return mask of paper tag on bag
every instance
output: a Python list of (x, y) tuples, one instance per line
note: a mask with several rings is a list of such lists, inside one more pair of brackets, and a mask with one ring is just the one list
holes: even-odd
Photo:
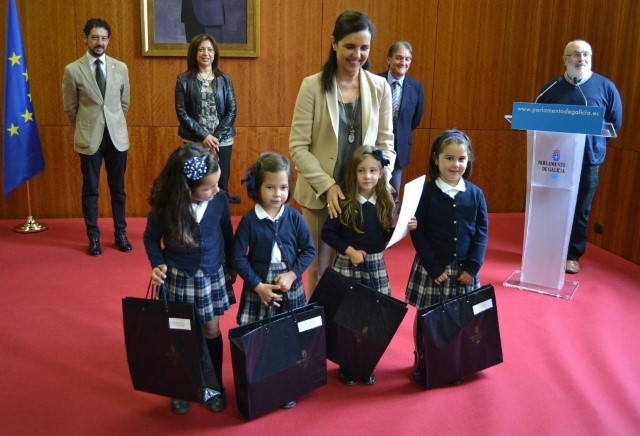
[(474, 305), (473, 308), (474, 315), (478, 315), (477, 314), (489, 309), (493, 308), (493, 304), (492, 299), (489, 299), (485, 301)]
[(170, 316), (169, 321), (169, 328), (172, 330), (191, 330), (191, 324), (190, 319), (178, 318), (171, 318)]
[(298, 322), (298, 329), (300, 333), (311, 329), (316, 328), (322, 325), (322, 316), (318, 316), (304, 321)]

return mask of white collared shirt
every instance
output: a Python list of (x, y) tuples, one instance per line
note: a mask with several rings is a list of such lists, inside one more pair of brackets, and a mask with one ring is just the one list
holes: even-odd
[[(280, 210), (274, 218), (271, 217), (260, 204), (256, 203), (254, 209), (257, 216), (260, 220), (266, 219), (270, 220), (275, 223), (277, 223), (278, 219), (283, 215), (285, 206), (281, 206)], [(277, 243), (274, 242), (272, 250), (271, 259), (271, 263), (277, 263), (282, 262), (282, 254), (279, 247)]]
[(104, 53), (99, 57), (94, 57), (88, 52), (86, 52), (86, 56), (89, 62), (92, 72), (95, 77), (95, 70), (96, 66), (95, 61), (100, 58), (101, 62), (101, 68), (103, 72), (104, 77), (106, 78), (106, 56)]
[(398, 93), (398, 97), (399, 101), (402, 101), (402, 97), (404, 82), (405, 76), (400, 77), (402, 78), (397, 79), (392, 75), (390, 71), (388, 71), (387, 75), (387, 79), (392, 91), (393, 91), (393, 82), (397, 81), (398, 83), (398, 87), (396, 92)]
[(206, 210), (209, 203), (209, 200), (205, 201), (197, 202), (192, 202), (192, 204), (191, 205), (195, 215), (197, 224), (198, 222), (199, 224)]
[(358, 194), (358, 200), (360, 204), (365, 204), (363, 203), (369, 202), (374, 205), (376, 205), (376, 195), (374, 192), (371, 197), (368, 199), (363, 196), (360, 194)]
[(435, 182), (437, 186), (441, 191), (449, 196), (454, 199), (458, 192), (463, 192), (467, 189), (463, 178), (460, 178), (459, 182), (454, 188), (449, 185), (439, 177), (438, 177)]

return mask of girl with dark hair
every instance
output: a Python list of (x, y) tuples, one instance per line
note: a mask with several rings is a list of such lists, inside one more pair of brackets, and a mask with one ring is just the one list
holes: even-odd
[(388, 186), (395, 157), (393, 145), (391, 95), (390, 87), (385, 79), (369, 72), (369, 55), (374, 27), (368, 16), (360, 11), (347, 10), (337, 18), (332, 35), (328, 58), (321, 71), (304, 79), (299, 91), (293, 117), (289, 143), (291, 157), (299, 173), (294, 199), (301, 205), (303, 217), (310, 229), (318, 254), (309, 268), (308, 280), (309, 296), (313, 292), (323, 271), (332, 264), (336, 251), (321, 241), (321, 231), (328, 217), (335, 218), (342, 212), (340, 203), (345, 197), (340, 186), (344, 179), (345, 168), (354, 150), (363, 145), (374, 146), (390, 161), (390, 167), (385, 167), (384, 186)]
[[(363, 146), (356, 149), (349, 162), (342, 187), (346, 198), (340, 202), (342, 213), (338, 217), (327, 219), (322, 232), (322, 240), (338, 252), (332, 268), (345, 276), (353, 279), (374, 290), (391, 296), (389, 280), (383, 252), (392, 234), (392, 215), (395, 205), (388, 193), (387, 186), (384, 176), (384, 168), (390, 165), (380, 150), (370, 146)], [(340, 367), (340, 380), (347, 385), (354, 385), (357, 378)], [(365, 384), (372, 385), (377, 381), (374, 373), (364, 379)], [(414, 217), (407, 226), (411, 230), (417, 228)]]
[[(186, 144), (171, 153), (164, 168), (152, 186), (149, 201), (151, 209), (148, 215), (146, 228), (143, 236), (145, 248), (152, 267), (151, 279), (154, 284), (163, 284), (169, 300), (194, 304), (197, 318), (203, 325), (207, 345), (222, 393), (208, 404), (209, 409), (216, 412), (222, 411), (227, 406), (222, 378), (223, 344), (218, 318), (230, 307), (225, 280), (225, 259), (231, 259), (233, 233), (227, 196), (217, 195), (221, 172), (216, 155), (199, 144)], [(172, 398), (171, 407), (176, 414), (185, 414), (189, 408), (189, 401)], [(235, 282), (235, 272), (229, 268), (230, 279)]]
[[(230, 172), (232, 148), (236, 132), (234, 126), (236, 115), (236, 99), (232, 81), (229, 75), (219, 70), (220, 51), (217, 43), (211, 35), (201, 34), (193, 38), (189, 46), (187, 56), (187, 71), (178, 75), (175, 90), (175, 109), (180, 123), (178, 133), (185, 143), (193, 142), (200, 143), (218, 155), (222, 172), (220, 187), (228, 196), (228, 183)], [(239, 202), (239, 198), (234, 196), (231, 200), (235, 203)]]
[[(307, 302), (301, 276), (311, 262), (315, 255), (314, 245), (308, 228), (298, 211), (287, 205), (291, 197), (290, 188), (293, 182), (291, 165), (288, 159), (278, 153), (267, 152), (260, 155), (256, 161), (247, 171), (247, 176), (243, 181), (246, 185), (248, 195), (255, 203), (255, 207), (243, 216), (235, 233), (233, 252), (233, 264), (244, 282), (237, 318), (238, 324), (242, 325), (264, 318), (271, 305), (275, 306), (272, 313), (277, 314), (285, 310), (294, 309), (304, 306)], [(290, 408), (295, 406), (294, 398), (281, 407)], [(286, 295), (286, 304), (282, 304), (284, 292)]]
[(488, 214), (484, 195), (481, 189), (467, 180), (472, 171), (473, 155), (472, 143), (468, 136), (459, 130), (447, 130), (438, 135), (434, 141), (429, 155), (428, 170), (430, 180), (424, 186), (416, 213), (418, 228), (410, 233), (416, 253), (405, 295), (406, 302), (420, 309), (440, 302), (440, 286), (446, 299), (462, 293), (465, 286), (470, 290), (480, 287), (478, 273), (483, 263), (488, 239)]

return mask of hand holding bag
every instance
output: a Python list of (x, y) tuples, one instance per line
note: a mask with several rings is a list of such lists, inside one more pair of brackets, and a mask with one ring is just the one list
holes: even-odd
[(477, 372), (503, 362), (503, 358), (494, 286), (488, 284), (468, 293), (465, 287), (465, 293), (445, 301), (441, 291), (442, 302), (418, 311), (416, 354), (416, 362), (414, 370), (414, 378), (428, 389), (457, 382)]
[(122, 299), (123, 323), (128, 364), (134, 389), (178, 399), (207, 403), (220, 395), (220, 389), (206, 345), (202, 327), (196, 319), (193, 304), (167, 301), (166, 292), (162, 289), (158, 292), (160, 299), (154, 299), (154, 286), (150, 283), (145, 298), (126, 297)]

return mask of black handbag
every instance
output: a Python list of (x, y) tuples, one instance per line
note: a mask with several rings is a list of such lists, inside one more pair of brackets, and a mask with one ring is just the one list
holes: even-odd
[(327, 376), (324, 315), (322, 307), (317, 305), (307, 305), (272, 317), (269, 309), (267, 318), (231, 329), (229, 333), (235, 390), (238, 408), (244, 417), (251, 419), (258, 417), (306, 394), (327, 383)]
[(155, 287), (150, 284), (145, 298), (126, 297), (122, 299), (123, 323), (126, 350), (129, 369), (134, 389), (178, 399), (207, 403), (220, 396), (220, 388), (206, 344), (201, 324), (195, 319), (194, 304), (168, 301), (165, 290), (158, 291), (159, 300), (154, 298)]
[(344, 276), (331, 268), (326, 268), (310, 300), (323, 306), (327, 323), (327, 358), (336, 363), (353, 375), (364, 378), (368, 377), (374, 370), (400, 325), (407, 311), (406, 303), (376, 291), (354, 280)]
[(503, 357), (494, 287), (490, 284), (467, 293), (465, 287), (465, 293), (445, 301), (441, 291), (441, 302), (418, 311), (416, 358), (413, 378), (427, 388), (432, 388), (458, 382), (467, 377), (485, 369), (503, 362)]

